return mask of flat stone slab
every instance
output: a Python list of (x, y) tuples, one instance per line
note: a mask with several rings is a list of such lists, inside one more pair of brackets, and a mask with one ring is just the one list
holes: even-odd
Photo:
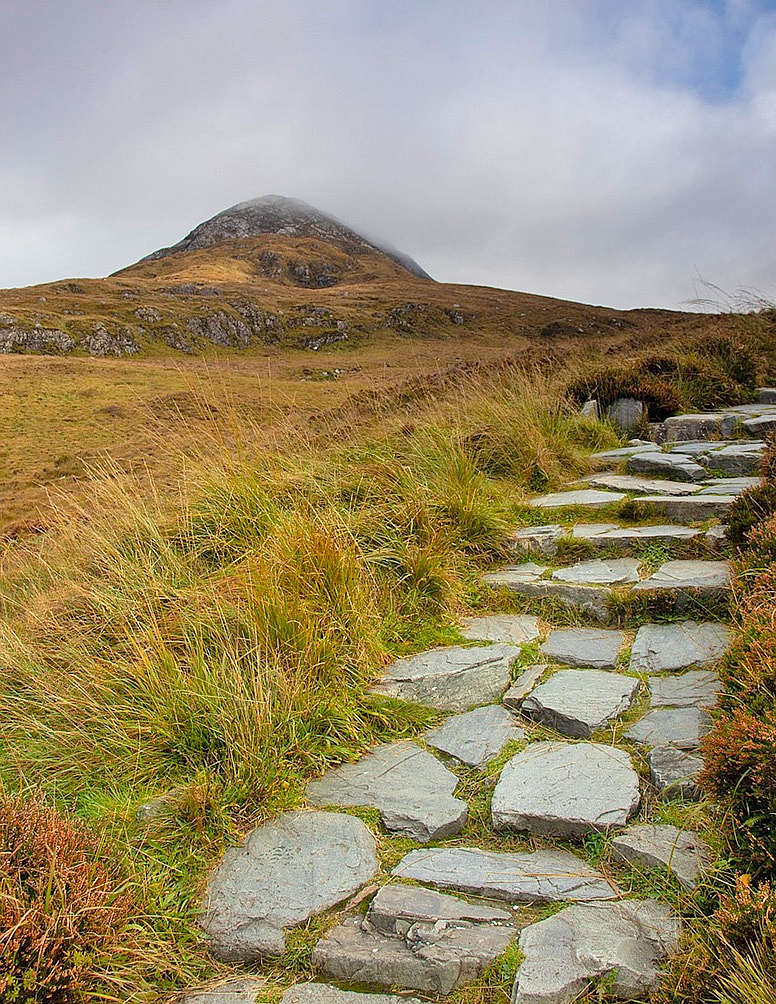
[(620, 896), (617, 886), (577, 856), (567, 851), (554, 849), (529, 852), (499, 852), (460, 847), (438, 847), (411, 851), (392, 872), (394, 876), (512, 903), (607, 900)]
[(454, 989), (476, 980), (485, 968), (497, 959), (506, 949), (514, 936), (514, 930), (510, 927), (490, 925), (413, 924), (404, 938), (388, 937), (365, 929), (358, 917), (330, 930), (318, 943), (312, 953), (312, 963), (317, 969), (338, 980), (387, 986), (400, 986), (444, 997)]
[(594, 559), (556, 570), (552, 575), (553, 580), (580, 585), (591, 585), (610, 586), (634, 583), (639, 581), (639, 562), (634, 558)]
[(599, 670), (564, 670), (556, 673), (545, 683), (536, 688), (523, 702), (522, 708), (523, 714), (570, 737), (587, 739), (598, 729), (630, 707), (641, 684), (635, 678)]
[(749, 443), (738, 445), (731, 445), (719, 450), (716, 450), (698, 458), (698, 462), (710, 470), (718, 470), (730, 475), (753, 475), (759, 473), (764, 446)]
[(605, 473), (589, 476), (582, 480), (594, 487), (623, 491), (632, 494), (654, 494), (677, 495), (681, 496), (691, 494), (699, 490), (698, 486), (692, 482), (683, 482), (664, 479), (651, 479), (630, 475), (620, 475), (613, 472)]
[(613, 840), (612, 847), (615, 855), (629, 862), (654, 867), (663, 867), (673, 874), (686, 889), (694, 890), (701, 875), (710, 865), (712, 858), (709, 848), (694, 831), (683, 830), (671, 825), (662, 825), (645, 823), (630, 827)]
[(520, 645), (536, 640), (541, 634), (537, 618), (529, 615), (511, 614), (495, 614), (485, 616), (468, 618), (463, 621), (460, 631), (463, 636), (471, 640), (498, 642)]
[(455, 646), (436, 649), (398, 660), (388, 667), (377, 684), (370, 688), (372, 692), (442, 710), (463, 711), (476, 704), (497, 701), (510, 682), (512, 663), (520, 656), (520, 646), (506, 644), (483, 646)]
[(716, 596), (724, 596), (730, 589), (730, 564), (726, 561), (674, 560), (662, 564), (653, 575), (634, 586), (634, 591), (655, 592), (666, 591)]
[(431, 754), (412, 742), (400, 742), (379, 747), (373, 752), (357, 761), (328, 771), (321, 779), (312, 781), (306, 787), (305, 794), (308, 801), (317, 806), (335, 805), (373, 807), (377, 809), (387, 830), (411, 837), (421, 842), (453, 835), (463, 829), (467, 816), (467, 803), (452, 796), (459, 779)]
[(686, 440), (694, 441), (701, 440), (725, 439), (731, 436), (741, 421), (741, 416), (728, 412), (714, 412), (710, 413), (686, 414), (670, 417), (663, 422), (663, 438), (665, 442), (674, 442)]
[(776, 430), (776, 414), (767, 414), (762, 416), (745, 419), (742, 424), (745, 434), (754, 437), (763, 436), (775, 430)]
[(721, 690), (720, 680), (716, 673), (704, 670), (690, 670), (681, 676), (653, 677), (649, 678), (650, 703), (653, 708), (670, 706), (675, 707), (713, 707)]
[(231, 979), (220, 983), (207, 990), (198, 990), (187, 994), (180, 1000), (180, 1004), (256, 1004), (260, 994), (265, 994), (268, 981), (259, 977), (250, 977), (241, 979)]
[(522, 701), (538, 682), (547, 670), (547, 666), (543, 664), (531, 665), (521, 673), (502, 697), (502, 702), (507, 708), (515, 710), (520, 708)]
[(365, 993), (344, 990), (322, 983), (311, 982), (293, 985), (282, 996), (280, 1004), (419, 1004), (418, 999), (405, 996)]
[(493, 588), (504, 588), (515, 594), (531, 598), (549, 598), (569, 607), (582, 609), (604, 623), (609, 617), (609, 593), (607, 588), (602, 586), (592, 586), (542, 579), (536, 574), (532, 579), (523, 566), (506, 568), (483, 576), (483, 583)]
[(584, 994), (593, 980), (608, 977), (613, 980), (613, 994), (622, 999), (643, 999), (660, 978), (659, 962), (679, 948), (680, 921), (667, 905), (654, 900), (626, 900), (618, 903), (575, 905), (523, 930), (518, 944), (525, 958), (517, 972), (512, 997), (513, 1004), (570, 1004)]
[(563, 535), (564, 529), (561, 525), (551, 524), (547, 525), (525, 527), (518, 530), (509, 538), (508, 545), (518, 551), (551, 556), (557, 553), (559, 541)]
[(739, 496), (753, 488), (757, 487), (762, 484), (762, 479), (758, 477), (737, 477), (735, 478), (719, 478), (706, 482), (700, 493), (701, 496), (714, 495), (732, 495)]
[(578, 506), (583, 506), (591, 508), (602, 508), (622, 501), (627, 497), (624, 493), (589, 489), (581, 489), (549, 494), (533, 499), (529, 503), (532, 507), (548, 509)]
[(425, 733), (424, 738), (427, 744), (473, 767), (483, 767), (492, 759), (499, 754), (508, 742), (524, 739), (525, 733), (505, 706), (489, 705), (450, 718), (440, 726)]
[(647, 754), (652, 782), (658, 791), (666, 798), (678, 797), (688, 801), (698, 801), (702, 794), (697, 782), (704, 765), (700, 757), (671, 745), (660, 745), (655, 747)]
[(687, 482), (701, 481), (707, 476), (704, 468), (685, 454), (663, 453), (658, 451), (651, 453), (639, 453), (629, 458), (626, 462), (626, 472), (631, 475), (658, 475), (678, 481)]
[(302, 923), (350, 897), (371, 880), (378, 870), (375, 840), (366, 826), (355, 817), (341, 813), (296, 811), (286, 813), (254, 829), (241, 846), (228, 849), (208, 882), (200, 922), (209, 939), (211, 952), (224, 962), (252, 962), (266, 955), (281, 955), (286, 947), (285, 929)]
[(722, 495), (713, 494), (709, 495), (695, 494), (691, 496), (675, 497), (662, 495), (648, 496), (643, 496), (638, 499), (639, 504), (663, 516), (680, 521), (701, 521), (713, 518), (724, 518), (729, 512), (736, 500), (737, 496), (732, 494)]
[(694, 666), (700, 667), (715, 663), (728, 651), (731, 641), (729, 629), (722, 623), (685, 621), (681, 623), (659, 624), (647, 624), (639, 628), (631, 651), (630, 668), (632, 672), (653, 674), (684, 669)]
[(386, 936), (404, 937), (413, 923), (433, 924), (439, 921), (471, 923), (497, 923), (511, 925), (512, 915), (508, 910), (500, 909), (483, 904), (472, 904), (457, 896), (445, 894), (418, 886), (391, 883), (380, 888), (370, 904), (366, 917), (368, 928)]
[(596, 547), (605, 548), (617, 548), (627, 550), (642, 543), (681, 544), (702, 534), (701, 530), (694, 528), (669, 524), (645, 526), (625, 527), (609, 524), (577, 524), (572, 531), (572, 539), (585, 541)]
[(707, 712), (696, 707), (687, 708), (659, 708), (648, 713), (626, 731), (625, 737), (639, 745), (654, 747), (664, 745), (672, 745), (680, 749), (699, 749), (701, 739), (711, 728), (711, 719)]
[(494, 830), (517, 829), (553, 836), (576, 836), (625, 824), (636, 812), (640, 803), (639, 780), (627, 753), (621, 749), (603, 744), (539, 742), (530, 745), (505, 765), (493, 794), (491, 809)]
[(591, 455), (591, 459), (602, 461), (623, 459), (642, 452), (652, 452), (656, 449), (654, 444), (643, 444), (641, 445), (631, 445), (624, 447), (606, 451), (598, 452)]
[(551, 660), (573, 666), (587, 666), (598, 669), (615, 669), (620, 651), (624, 641), (624, 632), (614, 630), (582, 628), (563, 628), (553, 630), (546, 641), (541, 646), (541, 651)]
[(487, 573), (482, 580), (492, 585), (505, 585), (511, 583), (535, 583), (544, 577), (549, 571), (549, 567), (531, 562), (524, 562), (517, 565), (511, 565), (492, 573)]

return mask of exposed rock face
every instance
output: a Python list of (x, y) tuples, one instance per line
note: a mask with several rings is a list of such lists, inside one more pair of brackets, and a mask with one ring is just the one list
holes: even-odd
[[(164, 257), (174, 252), (198, 250), (227, 240), (254, 237), (263, 234), (275, 234), (294, 237), (311, 237), (381, 252), (417, 277), (430, 279), (429, 275), (410, 257), (387, 245), (372, 242), (332, 217), (299, 200), (275, 195), (269, 195), (234, 205), (199, 225), (177, 244), (154, 252), (142, 260), (152, 260)], [(303, 270), (300, 277), (302, 285), (331, 285), (331, 282), (320, 283)]]
[(75, 347), (75, 340), (59, 329), (29, 328), (14, 324), (7, 326), (0, 324), (0, 353), (27, 352), (40, 352), (46, 354), (59, 354), (72, 351)]
[(254, 829), (241, 846), (227, 850), (208, 884), (201, 924), (208, 936), (212, 953), (223, 962), (252, 962), (264, 956), (281, 954), (285, 948), (284, 929), (301, 923), (353, 895), (376, 874), (378, 867), (374, 838), (365, 825), (355, 817), (339, 813), (295, 811), (286, 813)]

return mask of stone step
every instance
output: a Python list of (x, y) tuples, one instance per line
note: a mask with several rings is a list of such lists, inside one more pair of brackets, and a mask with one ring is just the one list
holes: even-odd
[(499, 755), (508, 742), (522, 740), (526, 734), (505, 706), (487, 705), (466, 713), (454, 716), (441, 725), (425, 733), (423, 738), (427, 744), (469, 766), (483, 768), (490, 760)]
[(675, 495), (681, 496), (691, 494), (701, 490), (700, 484), (688, 481), (673, 481), (661, 478), (646, 478), (628, 474), (619, 474), (613, 471), (609, 471), (584, 477), (583, 482), (597, 488), (616, 490), (633, 494), (652, 494)]
[(600, 550), (612, 548), (625, 551), (648, 544), (681, 545), (704, 536), (701, 529), (671, 524), (625, 527), (614, 524), (577, 524), (571, 530), (571, 540), (583, 541)]
[[(279, 1004), (421, 1004), (415, 997), (357, 992), (340, 988), (317, 982), (308, 982), (293, 985), (282, 996)], [(225, 999), (211, 1002), (213, 1004), (243, 1004), (241, 1000)], [(210, 1002), (202, 1002), (202, 1004), (210, 1004)], [(245, 1004), (255, 1004), (251, 1001)]]
[(515, 829), (548, 836), (575, 837), (624, 825), (637, 812), (640, 802), (639, 778), (626, 751), (613, 746), (589, 743), (535, 742), (514, 757), (503, 768), (493, 793), (491, 808), (493, 828), (497, 831)]
[(730, 629), (721, 623), (685, 621), (673, 624), (645, 624), (638, 629), (631, 652), (630, 667), (631, 672), (653, 674), (678, 671), (692, 667), (701, 667), (716, 663), (729, 649), (731, 642)]
[(509, 644), (522, 645), (538, 639), (541, 633), (539, 629), (538, 619), (530, 615), (508, 614), (496, 614), (469, 618), (462, 621), (460, 633), (469, 640), (509, 643)]
[(616, 836), (612, 843), (613, 855), (629, 862), (655, 868), (662, 867), (674, 875), (685, 888), (694, 890), (703, 872), (707, 870), (712, 860), (710, 849), (695, 832), (681, 829), (671, 825), (646, 823), (632, 826)]
[(655, 451), (651, 453), (645, 452), (634, 455), (628, 458), (626, 462), (626, 474), (631, 475), (655, 475), (672, 479), (679, 482), (692, 482), (703, 481), (707, 476), (705, 468), (694, 460), (684, 454), (660, 452)]
[(651, 676), (648, 681), (651, 707), (686, 707), (707, 708), (715, 706), (721, 687), (721, 680), (715, 672), (704, 670), (690, 670), (681, 675), (665, 677), (661, 676)]
[(665, 708), (660, 707), (649, 712), (625, 732), (625, 738), (641, 746), (649, 747), (670, 746), (684, 750), (698, 750), (702, 736), (707, 734), (711, 726), (711, 718), (707, 711), (697, 707)]
[(652, 783), (663, 798), (680, 798), (686, 801), (698, 801), (702, 794), (697, 782), (703, 769), (703, 761), (696, 753), (668, 744), (663, 744), (652, 747), (647, 755)]
[(621, 502), (627, 497), (624, 493), (594, 489), (577, 489), (547, 494), (531, 500), (528, 504), (534, 508), (549, 509), (572, 507), (601, 508)]
[(504, 852), (488, 851), (473, 847), (438, 847), (411, 851), (392, 871), (393, 876), (443, 888), (448, 888), (513, 904), (573, 901), (597, 901), (617, 898), (622, 894), (615, 884), (576, 855), (566, 850), (548, 849), (529, 852)]
[(595, 731), (602, 728), (610, 721), (620, 715), (630, 707), (640, 687), (640, 682), (637, 678), (594, 669), (571, 669), (556, 672), (545, 682), (532, 691), (523, 701), (521, 710), (524, 715), (565, 735), (574, 738), (589, 739)]
[(692, 597), (714, 599), (724, 599), (730, 591), (730, 563), (726, 561), (674, 560), (663, 563), (651, 576), (635, 584), (632, 592), (644, 594), (669, 593), (680, 600)]
[(724, 518), (730, 511), (738, 496), (731, 494), (726, 495), (712, 494), (703, 495), (697, 494), (691, 496), (675, 497), (658, 495), (639, 497), (638, 504), (651, 514), (683, 522), (699, 522), (715, 518)]
[(306, 799), (314, 806), (362, 806), (377, 808), (387, 830), (424, 842), (460, 833), (466, 821), (468, 809), (465, 802), (452, 796), (459, 779), (431, 754), (412, 742), (400, 742), (377, 748), (371, 753), (357, 761), (330, 770), (321, 779), (310, 781), (305, 790)]
[(623, 631), (589, 628), (563, 628), (552, 630), (546, 642), (541, 645), (541, 652), (550, 660), (577, 667), (589, 667), (604, 670), (612, 670), (616, 668), (619, 656), (625, 637)]

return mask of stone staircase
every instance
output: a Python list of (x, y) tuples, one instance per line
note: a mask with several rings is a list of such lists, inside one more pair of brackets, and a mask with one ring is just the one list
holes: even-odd
[[(722, 435), (760, 435), (776, 427), (776, 404), (769, 401), (716, 414), (675, 417), (662, 428), (679, 442), (643, 443), (595, 455), (605, 470), (564, 491), (533, 499), (530, 506), (554, 521), (517, 529), (511, 541), (517, 562), (483, 577), (509, 612), (470, 618), (460, 626), (464, 644), (419, 653), (389, 665), (372, 692), (450, 712), (449, 718), (417, 739), (384, 746), (307, 784), (308, 810), (286, 813), (252, 831), (242, 845), (227, 852), (209, 882), (202, 920), (213, 954), (222, 961), (251, 964), (286, 950), (288, 929), (335, 908), (340, 912), (313, 949), (312, 962), (321, 980), (288, 988), (282, 1004), (396, 1004), (409, 998), (375, 992), (380, 987), (442, 997), (475, 980), (515, 942), (521, 951), (512, 994), (513, 1004), (569, 1004), (601, 977), (619, 998), (644, 1000), (659, 976), (660, 964), (678, 945), (680, 918), (668, 901), (630, 893), (630, 868), (660, 869), (688, 896), (713, 862), (711, 852), (695, 832), (658, 821), (660, 804), (697, 801), (701, 737), (707, 732), (720, 684), (714, 668), (732, 641), (724, 619), (731, 573), (723, 556), (724, 526), (698, 524), (723, 518), (737, 496), (756, 481), (763, 441), (715, 438)], [(187, 1004), (254, 1004), (263, 982), (244, 977), (187, 998)], [(375, 831), (342, 807), (374, 809), (386, 834), (405, 839), (405, 852), (387, 874), (380, 869)], [(491, 788), (488, 832), (469, 826), (471, 791), (484, 803)], [(584, 858), (583, 841), (604, 838), (606, 849), (597, 868)], [(625, 501), (641, 520), (624, 524), (616, 516)], [(564, 623), (553, 623), (552, 611), (565, 610)]]

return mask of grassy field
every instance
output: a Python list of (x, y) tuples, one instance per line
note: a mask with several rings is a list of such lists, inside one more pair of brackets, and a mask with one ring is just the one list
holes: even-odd
[[(29, 803), (54, 805), (61, 815), (53, 836), (23, 852), (41, 862), (41, 897), (49, 903), (52, 847), (55, 867), (89, 868), (96, 904), (74, 922), (64, 901), (59, 918), (70, 935), (88, 915), (88, 952), (63, 935), (40, 963), (40, 945), (16, 947), (18, 966), (6, 980), (3, 1001), (148, 999), (219, 975), (197, 936), (195, 917), (206, 869), (251, 825), (299, 802), (305, 780), (329, 764), (352, 758), (376, 740), (416, 734), (435, 719), (430, 712), (366, 696), (365, 688), (378, 669), (396, 655), (457, 639), (456, 621), (486, 603), (477, 582), (481, 571), (502, 559), (509, 529), (532, 518), (524, 503), (531, 492), (560, 485), (588, 469), (587, 454), (618, 441), (609, 425), (581, 418), (566, 396), (569, 383), (607, 363), (624, 380), (654, 349), (690, 351), (657, 331), (637, 349), (632, 336), (535, 344), (490, 335), (468, 339), (384, 340), (314, 356), (300, 351), (213, 355), (179, 362), (168, 354), (141, 360), (7, 358), (1, 376), (17, 417), (5, 461), (18, 479), (6, 498), (8, 520), (36, 516), (49, 532), (30, 536), (17, 532), (6, 545), (0, 588), (0, 780), (6, 792), (25, 797), (0, 813), (0, 836), (10, 847)], [(289, 951), (266, 973), (268, 1002), (292, 979), (308, 975), (310, 951), (321, 921), (292, 936)], [(507, 998), (514, 957), (456, 998), (466, 1004), (502, 1004)], [(720, 320), (713, 328), (734, 326), (756, 351), (772, 339), (770, 320), (762, 331), (740, 318)], [(695, 347), (674, 383), (690, 405), (699, 401)], [(688, 976), (674, 1000), (742, 1004), (746, 997), (703, 996)], [(6, 888), (0, 907), (0, 930), (15, 930), (18, 903)], [(697, 935), (718, 907), (720, 891), (710, 887), (699, 911)], [(384, 837), (380, 853), (390, 862), (402, 846)], [(137, 810), (151, 801), (151, 821), (138, 821)], [(595, 861), (604, 850), (592, 840), (585, 853)], [(763, 356), (757, 378), (765, 379), (773, 362)], [(50, 502), (43, 492), (52, 486), (67, 488)], [(495, 364), (468, 371), (461, 365), (474, 360)], [(475, 800), (471, 826), (483, 828)], [(719, 830), (719, 820), (708, 816), (701, 825)], [(37, 990), (23, 987), (30, 972)]]

